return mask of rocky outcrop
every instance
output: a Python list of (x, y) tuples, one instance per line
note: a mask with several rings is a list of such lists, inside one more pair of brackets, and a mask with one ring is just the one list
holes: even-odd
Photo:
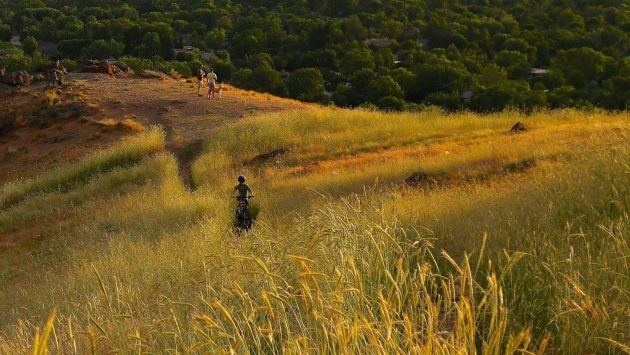
[(519, 121), (515, 124), (514, 124), (510, 130), (510, 133), (520, 133), (528, 130), (528, 129), (524, 124)]
[(142, 70), (136, 73), (137, 77), (145, 79), (165, 79), (169, 77), (165, 74), (161, 72), (152, 70)]
[(267, 153), (261, 154), (255, 157), (251, 160), (250, 159), (249, 164), (259, 164), (264, 162), (268, 160), (287, 153), (289, 152), (289, 150), (285, 148), (280, 148)]
[(25, 71), (16, 71), (14, 72), (6, 73), (6, 75), (3, 71), (1, 76), (0, 74), (0, 83), (2, 83), (14, 86), (29, 85), (32, 83), (33, 79), (32, 75)]
[(109, 61), (89, 60), (83, 67), (80, 72), (89, 73), (93, 73), (110, 74), (110, 70), (112, 75), (125, 74), (133, 74), (133, 70), (129, 67), (123, 62), (117, 61)]

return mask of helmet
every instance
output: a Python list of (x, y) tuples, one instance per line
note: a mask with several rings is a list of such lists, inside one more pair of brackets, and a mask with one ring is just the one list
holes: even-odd
[(238, 182), (243, 183), (245, 182), (245, 176), (241, 175), (238, 177)]

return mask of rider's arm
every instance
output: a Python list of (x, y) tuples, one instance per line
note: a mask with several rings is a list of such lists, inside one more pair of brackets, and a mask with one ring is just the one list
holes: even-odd
[(250, 195), (253, 195), (253, 191), (252, 190), (249, 186), (248, 184), (248, 191)]

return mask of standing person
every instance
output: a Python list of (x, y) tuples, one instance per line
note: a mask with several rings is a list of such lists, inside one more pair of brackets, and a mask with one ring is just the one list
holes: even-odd
[(201, 90), (203, 86), (203, 81), (205, 76), (205, 72), (202, 65), (200, 65), (196, 72), (197, 82), (197, 92), (198, 96), (203, 96), (201, 92)]
[(208, 89), (208, 98), (215, 98), (216, 82), (218, 79), (217, 75), (214, 72), (212, 67), (207, 75)]
[(105, 62), (107, 66), (107, 69), (109, 77), (112, 78), (114, 77), (114, 67), (112, 63), (108, 60), (105, 61)]
[(49, 76), (50, 84), (61, 87), (62, 85), (62, 80), (63, 68), (61, 64), (59, 59), (55, 57), (51, 57), (50, 60), (50, 65)]

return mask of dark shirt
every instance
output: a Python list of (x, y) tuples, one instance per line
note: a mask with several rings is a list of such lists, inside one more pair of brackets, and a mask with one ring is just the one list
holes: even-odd
[(237, 198), (242, 199), (248, 198), (247, 197), (249, 192), (250, 195), (254, 194), (253, 193), (251, 189), (247, 184), (243, 183), (244, 184), (239, 184), (235, 186), (234, 190), (237, 191), (238, 195)]

